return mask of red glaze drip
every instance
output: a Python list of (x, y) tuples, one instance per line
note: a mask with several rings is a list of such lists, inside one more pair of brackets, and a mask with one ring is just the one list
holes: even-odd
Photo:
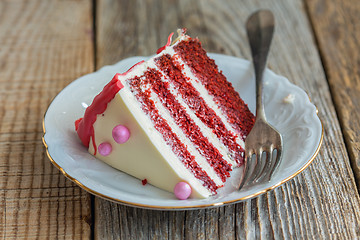
[(147, 180), (146, 178), (142, 180), (142, 185), (146, 185), (148, 181)]
[(77, 131), (79, 127), (79, 124), (83, 118), (81, 118), (75, 121), (75, 130)]
[(117, 73), (113, 78), (104, 88), (94, 99), (92, 103), (85, 111), (84, 117), (79, 119), (75, 121), (75, 128), (84, 146), (89, 147), (90, 137), (92, 140), (94, 151), (95, 156), (97, 152), (97, 147), (95, 141), (93, 124), (95, 123), (98, 114), (104, 113), (106, 109), (108, 104), (123, 87), (122, 83), (118, 79), (119, 76), (123, 76), (127, 74), (132, 71), (134, 67), (141, 64), (146, 61), (142, 60), (134, 65), (127, 71), (123, 73)]
[(172, 37), (174, 33), (172, 33), (168, 36), (168, 40), (166, 45), (158, 49), (156, 53), (158, 54), (163, 51), (166, 47), (170, 46)]
[(78, 134), (83, 144), (87, 147), (89, 147), (90, 137), (93, 143), (94, 149), (94, 155), (96, 155), (97, 149), (94, 136), (94, 131), (93, 124), (95, 123), (98, 114), (102, 114), (106, 109), (107, 105), (124, 86), (122, 84), (118, 79), (119, 74), (116, 74), (113, 78), (104, 88), (94, 99), (92, 103), (86, 110), (83, 118), (79, 119), (75, 121), (75, 127)]

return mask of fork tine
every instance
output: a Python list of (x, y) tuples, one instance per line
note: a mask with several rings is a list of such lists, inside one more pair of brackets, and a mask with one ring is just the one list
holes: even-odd
[(255, 166), (250, 179), (249, 182), (253, 182), (259, 175), (260, 172), (263, 167), (263, 163), (262, 159), (263, 151), (260, 150), (256, 155), (256, 161)]
[(265, 158), (263, 162), (262, 163), (262, 167), (258, 174), (257, 175), (255, 179), (254, 177), (254, 181), (259, 181), (263, 178), (264, 172), (265, 174), (268, 169), (269, 165), (269, 163), (268, 165), (271, 155), (271, 149), (268, 149), (264, 151), (265, 155)]
[(271, 170), (270, 169), (269, 178), (269, 182), (273, 174), (279, 165), (280, 161), (281, 163), (282, 152), (281, 148), (277, 147), (279, 148), (276, 148), (277, 152), (276, 154), (277, 154), (275, 159)]
[(249, 160), (250, 160), (252, 155), (245, 157), (244, 166), (242, 180), (241, 178), (240, 184), (238, 188), (239, 189), (240, 189), (245, 185), (246, 179), (249, 175)]
[(249, 178), (251, 177), (254, 170), (254, 169), (256, 162), (256, 155), (251, 149), (247, 155), (244, 165), (243, 176), (241, 182), (240, 186), (239, 184), (239, 189), (240, 189), (249, 182)]
[[(265, 181), (270, 181), (271, 178), (276, 169), (280, 162), (281, 158), (281, 150), (278, 148), (274, 148), (274, 149), (271, 154), (271, 156), (270, 160), (268, 164), (268, 169), (265, 173), (263, 179), (267, 180)], [(277, 150), (276, 151), (276, 156), (274, 156), (274, 150)]]

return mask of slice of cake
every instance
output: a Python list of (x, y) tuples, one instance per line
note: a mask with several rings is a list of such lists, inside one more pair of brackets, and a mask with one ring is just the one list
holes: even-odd
[(242, 165), (244, 154), (244, 140), (254, 124), (254, 117), (239, 95), (218, 68), (213, 60), (209, 58), (198, 39), (193, 39), (186, 35), (184, 30), (179, 30), (179, 36), (171, 45), (171, 34), (166, 45), (158, 50), (157, 54), (146, 61), (139, 62), (126, 72), (115, 76), (94, 99), (91, 105), (87, 108), (83, 117), (75, 122), (76, 130), (82, 142), (94, 156), (108, 164), (141, 180), (143, 184), (148, 183), (165, 190), (175, 193), (178, 198), (185, 199), (191, 193), (191, 197), (206, 197), (216, 194), (218, 189), (223, 187), (233, 168)]

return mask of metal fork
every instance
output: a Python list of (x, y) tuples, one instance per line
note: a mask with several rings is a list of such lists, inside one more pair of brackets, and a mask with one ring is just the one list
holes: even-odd
[(251, 15), (247, 20), (246, 27), (248, 37), (251, 49), (256, 81), (256, 121), (251, 131), (245, 141), (245, 159), (243, 176), (240, 183), (239, 188), (240, 189), (246, 184), (263, 181), (269, 181), (281, 160), (282, 151), (283, 147), (281, 134), (276, 130), (267, 122), (264, 109), (263, 100), (263, 75), (272, 38), (274, 29), (274, 18), (272, 13), (267, 10), (260, 10)]

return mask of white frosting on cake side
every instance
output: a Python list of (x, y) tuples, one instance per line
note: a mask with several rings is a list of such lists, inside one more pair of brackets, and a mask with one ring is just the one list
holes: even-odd
[[(95, 141), (98, 146), (103, 142), (109, 142), (112, 146), (112, 152), (107, 156), (103, 156), (97, 152), (96, 157), (113, 167), (129, 174), (141, 180), (145, 179), (151, 184), (168, 191), (172, 192), (176, 184), (181, 181), (188, 182), (192, 187), (192, 197), (207, 197), (211, 194), (180, 162), (169, 146), (163, 143), (162, 136), (150, 126), (152, 120), (140, 121), (136, 121), (134, 116), (140, 117), (135, 113), (130, 111), (124, 102), (120, 94), (117, 94), (113, 100), (109, 103), (107, 108), (103, 115), (98, 115), (97, 119), (94, 125), (95, 137)], [(119, 124), (127, 126), (130, 131), (130, 138), (126, 143), (120, 144), (116, 143), (112, 138), (112, 128)], [(90, 142), (89, 153), (94, 154), (93, 144)], [(148, 136), (151, 135), (151, 140)]]

